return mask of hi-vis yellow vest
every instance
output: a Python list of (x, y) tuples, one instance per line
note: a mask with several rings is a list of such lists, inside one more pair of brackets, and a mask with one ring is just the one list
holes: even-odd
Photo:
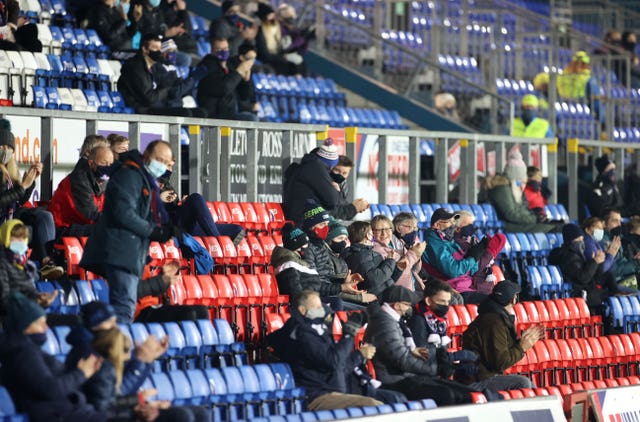
[(538, 138), (545, 138), (549, 130), (549, 123), (547, 120), (540, 118), (535, 118), (527, 127), (521, 118), (515, 118), (512, 124), (512, 131), (511, 136), (517, 137)]
[(557, 80), (557, 87), (559, 96), (564, 99), (578, 99), (586, 97), (586, 87), (588, 82), (591, 77), (591, 73), (588, 69), (579, 74), (574, 73), (558, 75)]

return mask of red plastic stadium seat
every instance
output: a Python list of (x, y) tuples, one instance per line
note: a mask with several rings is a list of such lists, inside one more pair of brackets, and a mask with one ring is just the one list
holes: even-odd
[(578, 382), (582, 381), (587, 379), (587, 369), (590, 364), (589, 360), (590, 356), (586, 355), (577, 339), (567, 339), (566, 343), (571, 351), (576, 372), (574, 379)]
[(465, 305), (454, 305), (450, 311), (455, 311), (458, 315), (460, 322), (461, 325), (465, 326), (465, 328), (467, 327), (471, 324), (472, 320), (470, 315)]
[(284, 224), (285, 220), (284, 213), (282, 209), (281, 204), (277, 203), (265, 203), (266, 209), (269, 215), (269, 230), (274, 230), (281, 229)]
[(535, 391), (531, 388), (522, 388), (520, 390), (525, 398), (528, 397), (536, 397), (536, 395)]
[(198, 305), (202, 304), (203, 300), (203, 296), (202, 289), (198, 280), (195, 275), (182, 275), (182, 283), (183, 283), (186, 295), (184, 302), (187, 305)]
[(185, 304), (185, 300), (187, 295), (184, 286), (182, 282), (178, 282), (170, 286), (167, 291), (167, 295), (169, 299), (169, 303), (172, 305), (181, 305)]
[(218, 222), (222, 223), (226, 223), (228, 224), (233, 222), (232, 217), (226, 202), (215, 201), (217, 202), (213, 202), (213, 205), (218, 218)]
[(575, 356), (566, 340), (562, 339), (558, 339), (553, 341), (559, 352), (560, 363), (556, 370), (556, 382), (559, 383), (564, 384), (577, 381), (577, 374)]
[(214, 282), (210, 275), (206, 274), (207, 275), (197, 275), (196, 278), (200, 286), (202, 298), (202, 304), (206, 305), (211, 306), (218, 303), (218, 299), (219, 295), (218, 292), (217, 287)]
[(535, 388), (534, 390), (535, 396), (549, 396), (550, 394), (547, 388)]
[(265, 258), (265, 263), (269, 263), (272, 255), (273, 251), (277, 245), (273, 237), (266, 235), (262, 235), (257, 238), (262, 248)]
[(627, 386), (632, 385), (628, 378), (624, 377), (623, 377), (615, 379), (615, 382), (616, 380), (618, 386)]
[(282, 318), (279, 314), (273, 313), (267, 313), (265, 316), (265, 320), (266, 324), (267, 334), (269, 334), (283, 327), (284, 323)]
[(471, 321), (475, 320), (477, 318), (478, 314), (478, 305), (474, 304), (466, 304), (465, 306), (471, 318)]
[(79, 265), (82, 258), (83, 248), (80, 243), (78, 239), (74, 237), (63, 237), (62, 239), (64, 250), (65, 258), (67, 262), (67, 274), (70, 276), (77, 276), (84, 280), (85, 272)]
[(267, 231), (269, 230), (269, 226), (271, 222), (270, 215), (264, 203), (255, 202), (251, 204), (256, 215), (256, 230)]
[(272, 236), (274, 241), (277, 246), (283, 246), (282, 235), (279, 233), (273, 233), (273, 235)]
[(520, 390), (510, 390), (510, 395), (512, 399), (521, 399), (525, 397), (522, 391)]
[(241, 202), (238, 204), (243, 214), (244, 224), (243, 222), (244, 227), (248, 230), (259, 230), (259, 227), (257, 214), (252, 203), (248, 202)]
[(476, 392), (472, 392), (471, 394), (470, 392), (471, 398), (471, 402), (474, 403), (478, 404), (481, 403), (487, 403), (487, 401), (486, 396), (482, 393)]
[(217, 239), (222, 251), (224, 257), (223, 259), (227, 267), (234, 268), (237, 272), (238, 265), (238, 261), (237, 250), (231, 239), (227, 236), (218, 236)]
[(226, 204), (228, 209), (230, 213), (231, 219), (231, 223), (240, 225), (246, 228), (249, 228), (245, 219), (245, 215), (240, 203), (230, 202)]
[[(625, 340), (624, 342), (621, 335), (610, 335), (605, 338), (610, 342), (612, 350), (611, 351), (614, 357), (615, 377), (622, 377), (627, 376), (629, 363), (635, 358), (635, 351), (629, 338), (625, 336)], [(603, 347), (607, 352), (607, 347), (603, 345)], [(602, 339), (606, 337), (601, 337)]]
[(216, 205), (212, 202), (207, 202), (207, 206), (210, 212), (212, 218), (214, 222), (217, 222), (219, 220), (218, 215), (215, 206)]
[(511, 399), (510, 392), (508, 391), (503, 391), (501, 390), (496, 392), (501, 395), (505, 400), (509, 400)]

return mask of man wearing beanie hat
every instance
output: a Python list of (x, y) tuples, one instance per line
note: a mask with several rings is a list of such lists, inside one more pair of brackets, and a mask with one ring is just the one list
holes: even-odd
[(342, 293), (359, 294), (354, 285), (358, 283), (333, 282), (327, 277), (320, 275), (315, 267), (309, 263), (306, 259), (310, 250), (308, 236), (300, 229), (287, 222), (282, 230), (283, 247), (276, 246), (273, 251), (270, 264), (273, 266), (280, 293), (289, 295), (291, 300), (302, 291), (307, 290), (318, 292), (323, 302), (331, 303), (333, 308), (342, 308), (343, 304), (339, 297)]
[(8, 314), (5, 330), (0, 339), (0, 381), (9, 391), (19, 412), (28, 414), (31, 421), (73, 420), (106, 421), (106, 415), (98, 413), (88, 404), (80, 390), (83, 383), (101, 368), (102, 359), (92, 355), (78, 361), (77, 365), (67, 370), (54, 356), (46, 354), (41, 348), (47, 339), (47, 327), (44, 310), (18, 292), (12, 292), (9, 297)]
[(585, 256), (584, 232), (576, 224), (567, 224), (562, 228), (563, 240), (562, 246), (551, 251), (548, 259), (550, 264), (559, 266), (564, 281), (573, 285), (572, 297), (584, 297), (592, 312), (603, 315), (604, 311), (603, 305), (609, 296), (620, 292), (614, 277), (604, 276), (604, 264), (607, 255), (601, 248), (589, 256)]
[(503, 390), (525, 388), (533, 388), (533, 384), (527, 377), (516, 375), (496, 377), (525, 357), (523, 355), (539, 340), (545, 337), (545, 328), (541, 325), (533, 326), (524, 331), (520, 339), (518, 338), (512, 313), (513, 307), (517, 302), (520, 289), (518, 284), (505, 280), (495, 285), (491, 295), (481, 303), (478, 309), (478, 316), (469, 326), (463, 335), (462, 342), (463, 349), (470, 350), (476, 353), (479, 357), (479, 365), (477, 379), (473, 385), (478, 388), (489, 388), (495, 390)]
[(609, 158), (607, 154), (595, 159), (594, 164), (598, 172), (598, 174), (594, 182), (587, 198), (587, 205), (591, 214), (604, 219), (604, 213), (607, 208), (617, 208), (621, 207), (623, 201), (617, 185), (616, 174), (616, 164)]
[(521, 117), (515, 118), (512, 124), (511, 131), (511, 136), (517, 137), (536, 138), (553, 138), (553, 132), (549, 123), (546, 119), (538, 117), (539, 101), (535, 95), (531, 94), (526, 94), (521, 101)]

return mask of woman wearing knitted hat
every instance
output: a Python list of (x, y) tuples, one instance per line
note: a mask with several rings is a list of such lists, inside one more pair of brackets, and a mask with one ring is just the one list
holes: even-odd
[(485, 180), (485, 186), (488, 191), (489, 200), (494, 207), (500, 220), (504, 221), (504, 229), (508, 232), (549, 232), (557, 229), (556, 224), (547, 224), (546, 220), (542, 222), (533, 211), (529, 210), (523, 194), (523, 190), (527, 181), (527, 168), (519, 151), (515, 150), (509, 153), (507, 164), (503, 175), (499, 174), (489, 177)]

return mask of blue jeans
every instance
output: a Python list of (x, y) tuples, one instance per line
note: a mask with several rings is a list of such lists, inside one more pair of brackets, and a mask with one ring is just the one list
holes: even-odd
[(32, 249), (31, 260), (41, 263), (42, 259), (49, 256), (48, 248), (55, 239), (56, 234), (53, 216), (50, 212), (42, 208), (23, 208), (17, 210), (14, 217), (21, 220), (24, 224), (30, 227), (32, 232), (30, 245)]
[(179, 225), (188, 233), (195, 236), (228, 236), (233, 240), (242, 229), (241, 226), (234, 224), (217, 224), (214, 222), (206, 202), (200, 194), (195, 193), (188, 196), (186, 200), (180, 205), (178, 211)]
[(111, 266), (107, 267), (105, 276), (109, 284), (109, 300), (115, 312), (118, 323), (129, 323), (133, 322), (133, 317), (135, 312), (137, 297), (137, 292), (139, 277), (123, 269)]

